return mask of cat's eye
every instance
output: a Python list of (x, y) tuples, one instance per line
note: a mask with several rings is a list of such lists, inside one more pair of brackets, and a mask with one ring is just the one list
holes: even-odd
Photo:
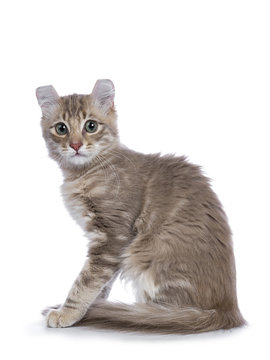
[(97, 131), (98, 127), (98, 123), (96, 121), (92, 120), (88, 120), (85, 124), (85, 130), (89, 133), (93, 133)]
[(68, 129), (66, 125), (64, 123), (60, 122), (61, 123), (57, 123), (55, 126), (55, 129), (58, 135), (66, 135), (68, 131)]

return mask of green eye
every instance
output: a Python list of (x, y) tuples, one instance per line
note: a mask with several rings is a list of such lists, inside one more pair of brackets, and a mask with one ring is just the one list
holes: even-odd
[(88, 120), (85, 124), (85, 130), (89, 133), (93, 133), (97, 131), (98, 126), (97, 122), (92, 120)]
[(66, 135), (68, 131), (68, 130), (67, 126), (63, 123), (59, 123), (55, 125), (55, 129), (58, 135)]

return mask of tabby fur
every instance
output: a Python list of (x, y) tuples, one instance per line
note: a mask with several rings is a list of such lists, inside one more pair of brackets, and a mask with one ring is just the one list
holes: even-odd
[[(245, 323), (237, 305), (235, 264), (230, 229), (220, 202), (199, 167), (188, 162), (185, 157), (163, 156), (156, 154), (147, 155), (130, 150), (120, 143), (117, 126), (117, 117), (114, 105), (114, 86), (110, 80), (98, 80), (90, 95), (74, 95), (59, 97), (52, 86), (37, 88), (37, 98), (42, 110), (42, 131), (51, 157), (59, 163), (64, 175), (62, 193), (65, 204), (71, 215), (82, 228), (89, 240), (88, 256), (80, 273), (62, 306), (45, 311), (48, 327), (91, 326), (121, 330), (187, 334), (237, 327)], [(106, 301), (113, 283), (118, 274), (124, 279), (133, 283), (137, 302), (131, 305)], [(87, 133), (85, 125), (90, 119), (98, 125), (97, 132)], [(61, 122), (69, 131), (64, 135), (57, 134), (55, 125)]]

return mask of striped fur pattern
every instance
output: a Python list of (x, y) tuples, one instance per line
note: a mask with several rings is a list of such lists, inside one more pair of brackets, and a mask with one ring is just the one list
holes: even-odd
[[(186, 334), (242, 326), (245, 322), (237, 305), (235, 267), (231, 236), (226, 216), (219, 201), (199, 167), (191, 164), (183, 157), (148, 155), (135, 152), (121, 145), (118, 136), (116, 111), (114, 105), (114, 86), (110, 80), (97, 80), (91, 95), (74, 95), (59, 97), (52, 86), (37, 88), (37, 96), (42, 112), (41, 125), (50, 156), (57, 161), (64, 174), (62, 193), (65, 204), (72, 217), (82, 228), (89, 240), (88, 257), (78, 277), (75, 281), (63, 305), (46, 311), (47, 326), (52, 327), (93, 326), (123, 330)], [(133, 283), (137, 299), (134, 305), (111, 303), (106, 300), (114, 281), (118, 274), (124, 279)], [(86, 125), (90, 120), (94, 131), (89, 132)]]

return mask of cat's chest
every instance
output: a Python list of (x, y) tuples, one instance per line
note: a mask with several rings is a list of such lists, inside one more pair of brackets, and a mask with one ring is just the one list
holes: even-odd
[(91, 189), (91, 186), (87, 186), (84, 182), (72, 181), (63, 183), (61, 190), (64, 202), (64, 203), (72, 218), (81, 226), (83, 230), (87, 232), (91, 229), (91, 225), (95, 216), (95, 210), (93, 206), (91, 206), (91, 201), (92, 193), (97, 193), (102, 191), (101, 187), (96, 187)]

